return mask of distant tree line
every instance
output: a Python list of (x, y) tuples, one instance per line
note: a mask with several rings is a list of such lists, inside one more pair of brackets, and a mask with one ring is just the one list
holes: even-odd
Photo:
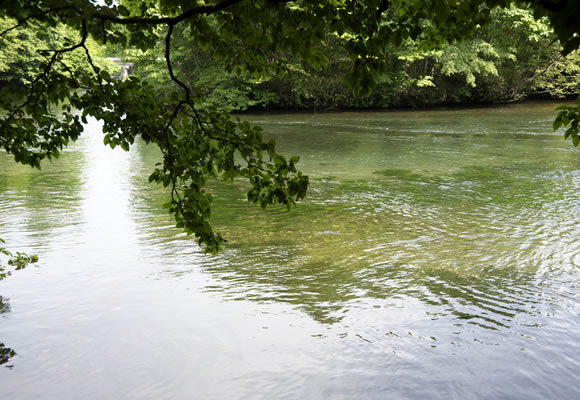
[[(180, 26), (175, 33), (173, 58), (174, 68), (182, 79), (202, 96), (202, 106), (229, 112), (250, 109), (280, 109), (313, 110), (434, 106), (439, 105), (506, 102), (528, 98), (560, 99), (578, 94), (580, 81), (580, 52), (574, 51), (564, 57), (561, 52), (562, 48), (546, 18), (535, 19), (531, 10), (514, 7), (493, 9), (492, 22), (475, 30), (474, 34), (458, 43), (446, 44), (437, 50), (420, 48), (421, 39), (405, 39), (398, 45), (388, 43), (386, 69), (378, 78), (374, 89), (369, 96), (354, 96), (351, 83), (343, 79), (353, 65), (343, 43), (347, 38), (329, 34), (323, 50), (324, 60), (320, 65), (313, 66), (302, 62), (296, 57), (282, 52), (276, 56), (289, 62), (292, 68), (282, 74), (269, 73), (258, 77), (251, 71), (227, 70), (221, 61), (214, 59), (212, 48), (201, 49), (194, 42), (187, 26)], [(167, 90), (165, 60), (155, 56), (160, 50), (119, 50), (112, 48), (110, 52), (135, 62), (134, 74), (153, 83), (161, 91)]]

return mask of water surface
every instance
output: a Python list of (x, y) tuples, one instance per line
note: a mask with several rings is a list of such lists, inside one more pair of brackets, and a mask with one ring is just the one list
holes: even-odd
[(192, 241), (179, 232), (161, 205), (167, 200), (163, 188), (149, 185), (146, 180), (160, 154), (138, 142), (129, 153), (104, 148), (98, 123), (92, 121), (80, 141), (40, 172), (14, 164), (8, 155), (0, 153), (0, 234), (13, 247), (37, 252), (41, 262), (0, 283), (0, 398), (21, 399), (81, 398), (85, 399), (276, 398), (434, 398), (580, 398), (580, 283), (580, 153), (551, 128), (555, 104), (540, 103), (476, 109), (401, 112), (255, 115), (247, 117), (263, 126), (285, 154), (301, 156), (300, 167), (312, 180), (308, 198), (290, 213), (280, 209), (262, 210), (246, 203), (244, 182), (211, 184), (216, 197), (214, 224), (229, 240), (224, 253), (216, 257), (204, 256)]

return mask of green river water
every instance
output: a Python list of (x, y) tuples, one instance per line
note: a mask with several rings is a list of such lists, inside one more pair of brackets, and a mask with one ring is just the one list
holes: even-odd
[(214, 225), (229, 240), (222, 255), (206, 256), (178, 230), (161, 206), (166, 200), (165, 190), (146, 181), (160, 154), (139, 142), (128, 153), (103, 147), (98, 123), (89, 121), (86, 134), (56, 161), (39, 171), (16, 165), (8, 155), (0, 152), (0, 234), (11, 247), (37, 253), (41, 262), (0, 282), (0, 398), (5, 399), (567, 399), (580, 398), (580, 152), (551, 129), (555, 103), (529, 103), (498, 107), (425, 111), (255, 115), (243, 116), (263, 126), (284, 154), (301, 156), (299, 166), (312, 182), (307, 199), (289, 213), (276, 207), (265, 211), (246, 203), (244, 183), (211, 183), (215, 194)]

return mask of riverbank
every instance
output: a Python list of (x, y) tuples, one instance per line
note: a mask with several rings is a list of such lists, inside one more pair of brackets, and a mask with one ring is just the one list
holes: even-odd
[(567, 96), (564, 98), (528, 98), (511, 101), (497, 102), (473, 103), (453, 103), (433, 105), (410, 106), (404, 106), (381, 108), (345, 108), (309, 109), (287, 108), (252, 107), (244, 110), (240, 110), (232, 112), (233, 115), (240, 115), (255, 114), (260, 115), (297, 114), (338, 113), (359, 112), (363, 113), (370, 112), (402, 112), (425, 111), (446, 111), (475, 109), (496, 108), (513, 105), (540, 105), (544, 107), (550, 104), (554, 104), (554, 109), (560, 105), (573, 105), (576, 100), (575, 96)]

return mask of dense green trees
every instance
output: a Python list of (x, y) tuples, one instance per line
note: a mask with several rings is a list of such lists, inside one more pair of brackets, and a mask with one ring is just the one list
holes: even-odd
[[(242, 107), (269, 102), (272, 90), (289, 83), (283, 80), (306, 72), (314, 79), (321, 66), (342, 75), (355, 95), (370, 95), (373, 89), (386, 85), (385, 98), (401, 91), (400, 85), (420, 91), (447, 79), (463, 79), (474, 89), (491, 76), (499, 76), (500, 59), (509, 62), (509, 54), (497, 51), (504, 48), (485, 35), (484, 27), (497, 20), (494, 7), (508, 8), (510, 0), (392, 0), (335, 0), (313, 1), (260, 0), (118, 0), (97, 4), (88, 0), (19, 0), (0, 4), (0, 16), (14, 25), (1, 31), (3, 53), (14, 49), (10, 36), (29, 28), (34, 34), (30, 40), (42, 40), (46, 46), (34, 45), (42, 51), (28, 56), (36, 61), (21, 66), (22, 79), (5, 79), (0, 90), (0, 106), (4, 111), (0, 126), (0, 145), (20, 162), (38, 167), (44, 158), (57, 157), (61, 148), (79, 136), (87, 116), (103, 121), (104, 143), (128, 149), (138, 137), (161, 148), (163, 159), (149, 179), (169, 187), (171, 198), (168, 206), (180, 227), (195, 235), (208, 252), (217, 253), (224, 240), (210, 225), (212, 196), (204, 188), (208, 178), (230, 180), (240, 177), (249, 181), (248, 199), (263, 206), (279, 203), (289, 207), (304, 196), (309, 180), (296, 169), (297, 157), (287, 158), (277, 152), (274, 143), (264, 139), (261, 129), (213, 107), (222, 105), (221, 96), (231, 96), (227, 104)], [(579, 14), (580, 4), (571, 0), (539, 0), (531, 3), (534, 14), (548, 19), (567, 54), (580, 45), (579, 28), (574, 17)], [(118, 82), (98, 61), (91, 40), (98, 44), (139, 49), (154, 62), (143, 62), (143, 75)], [(570, 127), (573, 138), (577, 136), (574, 108), (563, 110), (559, 122)], [(65, 34), (43, 36), (37, 33), (44, 29)], [(189, 65), (197, 62), (200, 66), (188, 72)], [(164, 66), (162, 75), (156, 65), (159, 60)], [(157, 75), (146, 73), (148, 67), (157, 71)], [(235, 103), (245, 97), (245, 104)]]
[[(39, 69), (46, 62), (46, 55), (50, 53), (50, 49), (58, 48), (62, 46), (70, 46), (80, 39), (76, 30), (61, 24), (54, 27), (48, 27), (34, 21), (27, 24), (18, 29), (9, 30), (15, 23), (14, 19), (0, 18), (0, 32), (6, 32), (0, 39), (0, 85), (30, 85), (36, 77)], [(65, 52), (63, 58), (53, 67), (62, 73), (66, 65), (77, 65), (84, 69), (88, 67), (84, 56), (78, 52)], [(91, 40), (87, 40), (87, 47), (94, 56), (99, 67), (114, 70), (114, 65), (108, 63), (100, 56), (103, 49)]]
[[(222, 64), (213, 57), (212, 49), (199, 49), (185, 28), (176, 30), (173, 64), (187, 85), (198, 87), (203, 96), (202, 107), (213, 107), (226, 111), (243, 110), (250, 107), (272, 109), (301, 109), (314, 110), (355, 108), (414, 107), (458, 103), (485, 103), (517, 100), (529, 96), (548, 98), (561, 98), (579, 93), (580, 79), (580, 55), (576, 51), (562, 57), (562, 48), (546, 17), (536, 20), (530, 10), (514, 7), (495, 9), (491, 12), (491, 21), (488, 25), (477, 27), (472, 35), (460, 42), (448, 43), (438, 48), (422, 51), (419, 47), (420, 39), (407, 39), (398, 46), (391, 45), (386, 48), (386, 71), (378, 76), (376, 86), (370, 96), (354, 96), (351, 89), (344, 81), (344, 76), (352, 66), (352, 61), (344, 49), (344, 39), (334, 36), (326, 37), (324, 55), (329, 61), (327, 65), (316, 69), (289, 54), (284, 54), (285, 58), (293, 60), (293, 71), (281, 77), (272, 74), (258, 78), (248, 72), (239, 74), (224, 72)], [(154, 58), (161, 50), (154, 49), (144, 52), (125, 50), (123, 56), (137, 64), (133, 72), (143, 79), (148, 79), (162, 92), (167, 86), (164, 61)]]

